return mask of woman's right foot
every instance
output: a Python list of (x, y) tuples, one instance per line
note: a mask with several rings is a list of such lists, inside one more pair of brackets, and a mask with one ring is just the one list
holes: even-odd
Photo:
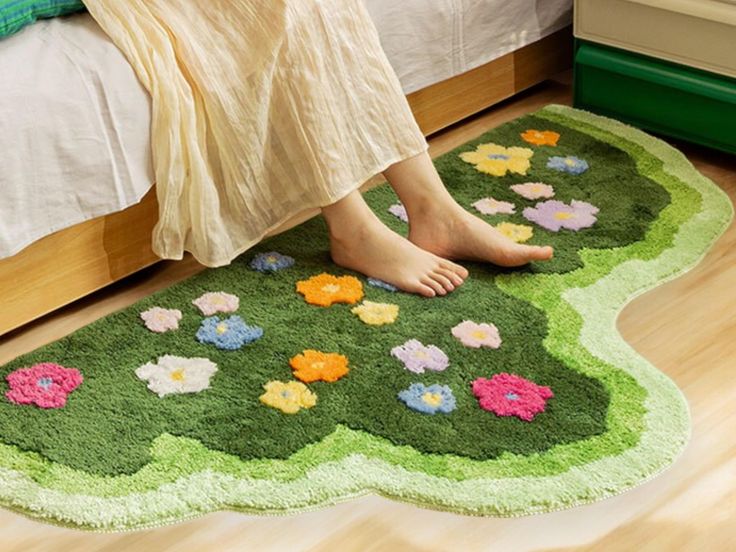
[[(443, 296), (460, 286), (468, 275), (468, 271), (461, 266), (420, 248), (388, 228), (380, 221), (359, 197), (357, 201), (353, 198), (336, 213), (330, 209), (342, 202), (324, 209), (330, 230), (331, 255), (334, 262), (343, 267), (389, 283), (404, 291), (419, 294), (426, 297)], [(351, 213), (349, 221), (343, 218), (345, 208)]]

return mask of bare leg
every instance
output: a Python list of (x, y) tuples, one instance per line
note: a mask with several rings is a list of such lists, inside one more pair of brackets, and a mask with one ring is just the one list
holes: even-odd
[(468, 274), (466, 269), (434, 254), (421, 249), (403, 237), (390, 230), (378, 219), (365, 202), (359, 192), (355, 191), (340, 201), (321, 209), (329, 227), (332, 258), (336, 264), (395, 285), (402, 290), (427, 296), (444, 295), (461, 285)]
[(481, 219), (470, 213), (456, 203), (444, 186), (428, 154), (424, 153), (396, 163), (383, 172), (406, 208), (410, 223), (409, 240), (421, 248), (446, 259), (485, 261), (501, 266), (519, 266), (534, 260), (546, 260), (552, 258), (553, 250), (550, 246), (529, 246), (515, 243)]

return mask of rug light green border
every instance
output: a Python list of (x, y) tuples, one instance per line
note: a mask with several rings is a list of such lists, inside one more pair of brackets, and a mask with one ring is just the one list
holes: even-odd
[[(693, 168), (682, 154), (662, 141), (621, 123), (563, 106), (548, 106), (534, 115), (571, 127), (633, 154), (642, 172), (664, 186), (673, 196), (673, 203), (663, 211), (642, 242), (615, 250), (582, 252), (585, 268), (563, 275), (549, 275), (545, 286), (528, 286), (528, 279), (511, 276), (498, 279), (501, 288), (542, 308), (549, 316), (550, 332), (545, 347), (572, 367), (598, 377), (611, 366), (633, 376), (646, 392), (642, 434), (626, 432), (626, 397), (613, 395), (609, 431), (601, 437), (600, 449), (609, 453), (619, 440), (618, 454), (591, 459), (576, 442), (549, 452), (552, 459), (557, 454), (566, 455), (566, 462), (552, 461), (544, 465), (544, 474), (535, 473), (525, 458), (500, 457), (497, 461), (475, 462), (453, 457), (424, 458), (407, 447), (394, 447), (383, 440), (342, 427), (322, 443), (310, 446), (308, 453), (326, 461), (299, 474), (271, 472), (278, 464), (266, 460), (244, 480), (239, 460), (213, 452), (189, 440), (164, 435), (155, 442), (153, 454), (160, 463), (146, 471), (146, 478), (164, 483), (140, 492), (119, 493), (135, 487), (135, 476), (116, 478), (115, 492), (106, 487), (111, 481), (47, 463), (35, 455), (0, 445), (0, 503), (7, 508), (55, 524), (94, 530), (128, 530), (168, 524), (223, 509), (272, 514), (311, 510), (370, 493), (374, 493), (431, 508), (475, 515), (513, 516), (557, 510), (618, 494), (651, 478), (673, 463), (689, 438), (689, 414), (686, 401), (672, 381), (637, 354), (620, 338), (615, 325), (619, 311), (635, 296), (693, 267), (730, 223), (734, 211), (723, 191)], [(191, 467), (200, 471), (178, 471), (167, 451), (172, 448), (187, 452)], [(363, 453), (330, 460), (330, 454), (320, 454), (320, 446), (345, 450), (359, 443)], [(76, 482), (77, 492), (53, 486), (64, 479)], [(430, 463), (419, 469), (406, 469), (421, 459)], [(685, 203), (682, 199), (694, 191), (699, 201)], [(540, 295), (541, 288), (559, 293)], [(696, 212), (688, 212), (687, 205), (696, 205)], [(33, 478), (24, 472), (32, 465)], [(645, 160), (653, 156), (660, 166)]]

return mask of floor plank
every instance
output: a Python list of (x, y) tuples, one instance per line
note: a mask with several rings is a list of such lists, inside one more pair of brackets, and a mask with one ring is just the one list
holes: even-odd
[[(693, 417), (693, 439), (680, 460), (664, 475), (625, 494), (594, 505), (556, 513), (517, 519), (484, 519), (427, 511), (372, 496), (320, 511), (285, 517), (259, 517), (223, 512), (178, 525), (130, 534), (91, 534), (46, 526), (0, 510), (0, 539), (3, 551), (68, 551), (173, 550), (282, 550), (339, 551), (572, 550), (639, 551), (706, 550), (723, 551), (736, 549), (736, 442), (733, 438), (736, 421), (736, 380), (732, 374), (736, 353), (736, 231), (733, 225), (695, 270), (636, 299), (624, 309), (617, 324), (623, 336), (641, 354), (673, 378), (689, 399)], [(9, 335), (0, 344), (0, 363), (78, 329), (91, 321), (197, 272), (200, 268), (191, 258), (177, 263), (164, 262)], [(544, 84), (431, 138), (433, 156), (450, 150), (490, 128), (551, 103), (570, 104), (569, 74), (558, 81)], [(720, 185), (736, 201), (736, 158), (697, 147), (679, 144), (697, 168)]]

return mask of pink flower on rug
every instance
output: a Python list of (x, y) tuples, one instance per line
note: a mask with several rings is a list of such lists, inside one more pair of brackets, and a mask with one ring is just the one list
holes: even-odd
[(400, 203), (392, 204), (388, 209), (389, 213), (390, 213), (404, 222), (409, 222), (408, 215), (406, 209), (404, 205)]
[(479, 200), (472, 204), (473, 207), (481, 213), (486, 215), (505, 214), (515, 214), (515, 207), (513, 203), (498, 200), (488, 197)]
[(223, 292), (209, 292), (204, 294), (192, 302), (206, 316), (211, 316), (216, 313), (221, 312), (228, 313), (236, 311), (239, 307), (239, 299), (237, 296)]
[(478, 323), (471, 321), (463, 321), (451, 330), (452, 335), (458, 339), (462, 344), (468, 347), (475, 348), (487, 347), (495, 349), (499, 348), (502, 342), (497, 328), (494, 324), (482, 323)]
[(176, 309), (167, 309), (159, 307), (153, 307), (140, 313), (140, 316), (149, 330), (158, 333), (163, 333), (167, 331), (178, 329), (179, 322), (182, 318), (182, 314), (180, 310)]
[(27, 368), (21, 368), (5, 376), (10, 388), (6, 395), (7, 399), (18, 405), (33, 404), (45, 409), (61, 408), (65, 405), (69, 394), (82, 384), (83, 378), (80, 372), (73, 368), (66, 368), (54, 363), (40, 363)]
[(527, 182), (529, 183), (517, 184), (510, 186), (511, 190), (512, 190), (526, 199), (533, 200), (541, 198), (550, 198), (555, 196), (553, 186), (539, 182)]
[(537, 414), (545, 411), (547, 400), (553, 397), (553, 393), (549, 387), (540, 386), (522, 377), (506, 373), (495, 374), (491, 379), (479, 378), (474, 381), (472, 385), (473, 394), (478, 398), (480, 407), (485, 410), (492, 412), (499, 416), (515, 416), (527, 422), (532, 421)]

